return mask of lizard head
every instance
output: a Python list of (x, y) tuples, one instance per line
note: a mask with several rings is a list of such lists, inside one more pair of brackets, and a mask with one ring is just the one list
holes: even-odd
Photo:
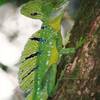
[(25, 15), (26, 16), (34, 19), (47, 20), (48, 20), (50, 15), (53, 10), (53, 8), (51, 4), (50, 3), (46, 3), (42, 1), (38, 2), (34, 1), (31, 1), (27, 3), (22, 6), (21, 10), (21, 14)]

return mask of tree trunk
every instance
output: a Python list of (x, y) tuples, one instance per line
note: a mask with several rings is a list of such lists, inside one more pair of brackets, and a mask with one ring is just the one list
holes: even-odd
[(58, 89), (56, 93), (53, 97), (52, 100), (100, 100), (100, 0), (80, 0), (81, 2), (80, 9), (78, 13), (78, 15), (75, 21), (75, 24), (71, 32), (70, 43), (66, 46), (69, 47), (73, 47), (77, 48), (76, 52), (75, 54), (70, 56), (64, 55), (61, 62), (58, 67), (60, 68), (65, 65), (66, 69), (65, 68), (64, 74), (60, 81)]

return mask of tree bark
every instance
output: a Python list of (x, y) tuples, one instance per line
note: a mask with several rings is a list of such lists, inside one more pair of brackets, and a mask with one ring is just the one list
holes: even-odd
[[(100, 100), (100, 0), (81, 0), (80, 9), (77, 16), (77, 17), (75, 21), (75, 24), (71, 32), (70, 43), (66, 46), (69, 47), (77, 47), (76, 53), (75, 54), (70, 56), (70, 58), (68, 55), (64, 55), (58, 67), (60, 68), (65, 65), (65, 69), (64, 74), (60, 81), (58, 89), (56, 93), (52, 98), (52, 100)], [(59, 75), (58, 76), (59, 78)]]

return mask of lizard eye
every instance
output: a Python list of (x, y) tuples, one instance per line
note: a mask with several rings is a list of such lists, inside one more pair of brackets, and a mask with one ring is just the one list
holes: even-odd
[(42, 25), (41, 28), (42, 29), (47, 29), (47, 26), (46, 25)]
[(30, 14), (32, 15), (31, 16), (41, 15), (39, 13), (35, 12), (34, 12)]

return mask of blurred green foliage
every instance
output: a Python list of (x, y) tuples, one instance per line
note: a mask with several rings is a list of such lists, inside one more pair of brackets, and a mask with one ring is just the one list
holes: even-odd
[(15, 5), (19, 6), (26, 2), (31, 1), (29, 0), (0, 0), (0, 5), (2, 5), (8, 2), (14, 3)]
[(8, 1), (9, 0), (0, 0), (0, 5), (1, 5)]

